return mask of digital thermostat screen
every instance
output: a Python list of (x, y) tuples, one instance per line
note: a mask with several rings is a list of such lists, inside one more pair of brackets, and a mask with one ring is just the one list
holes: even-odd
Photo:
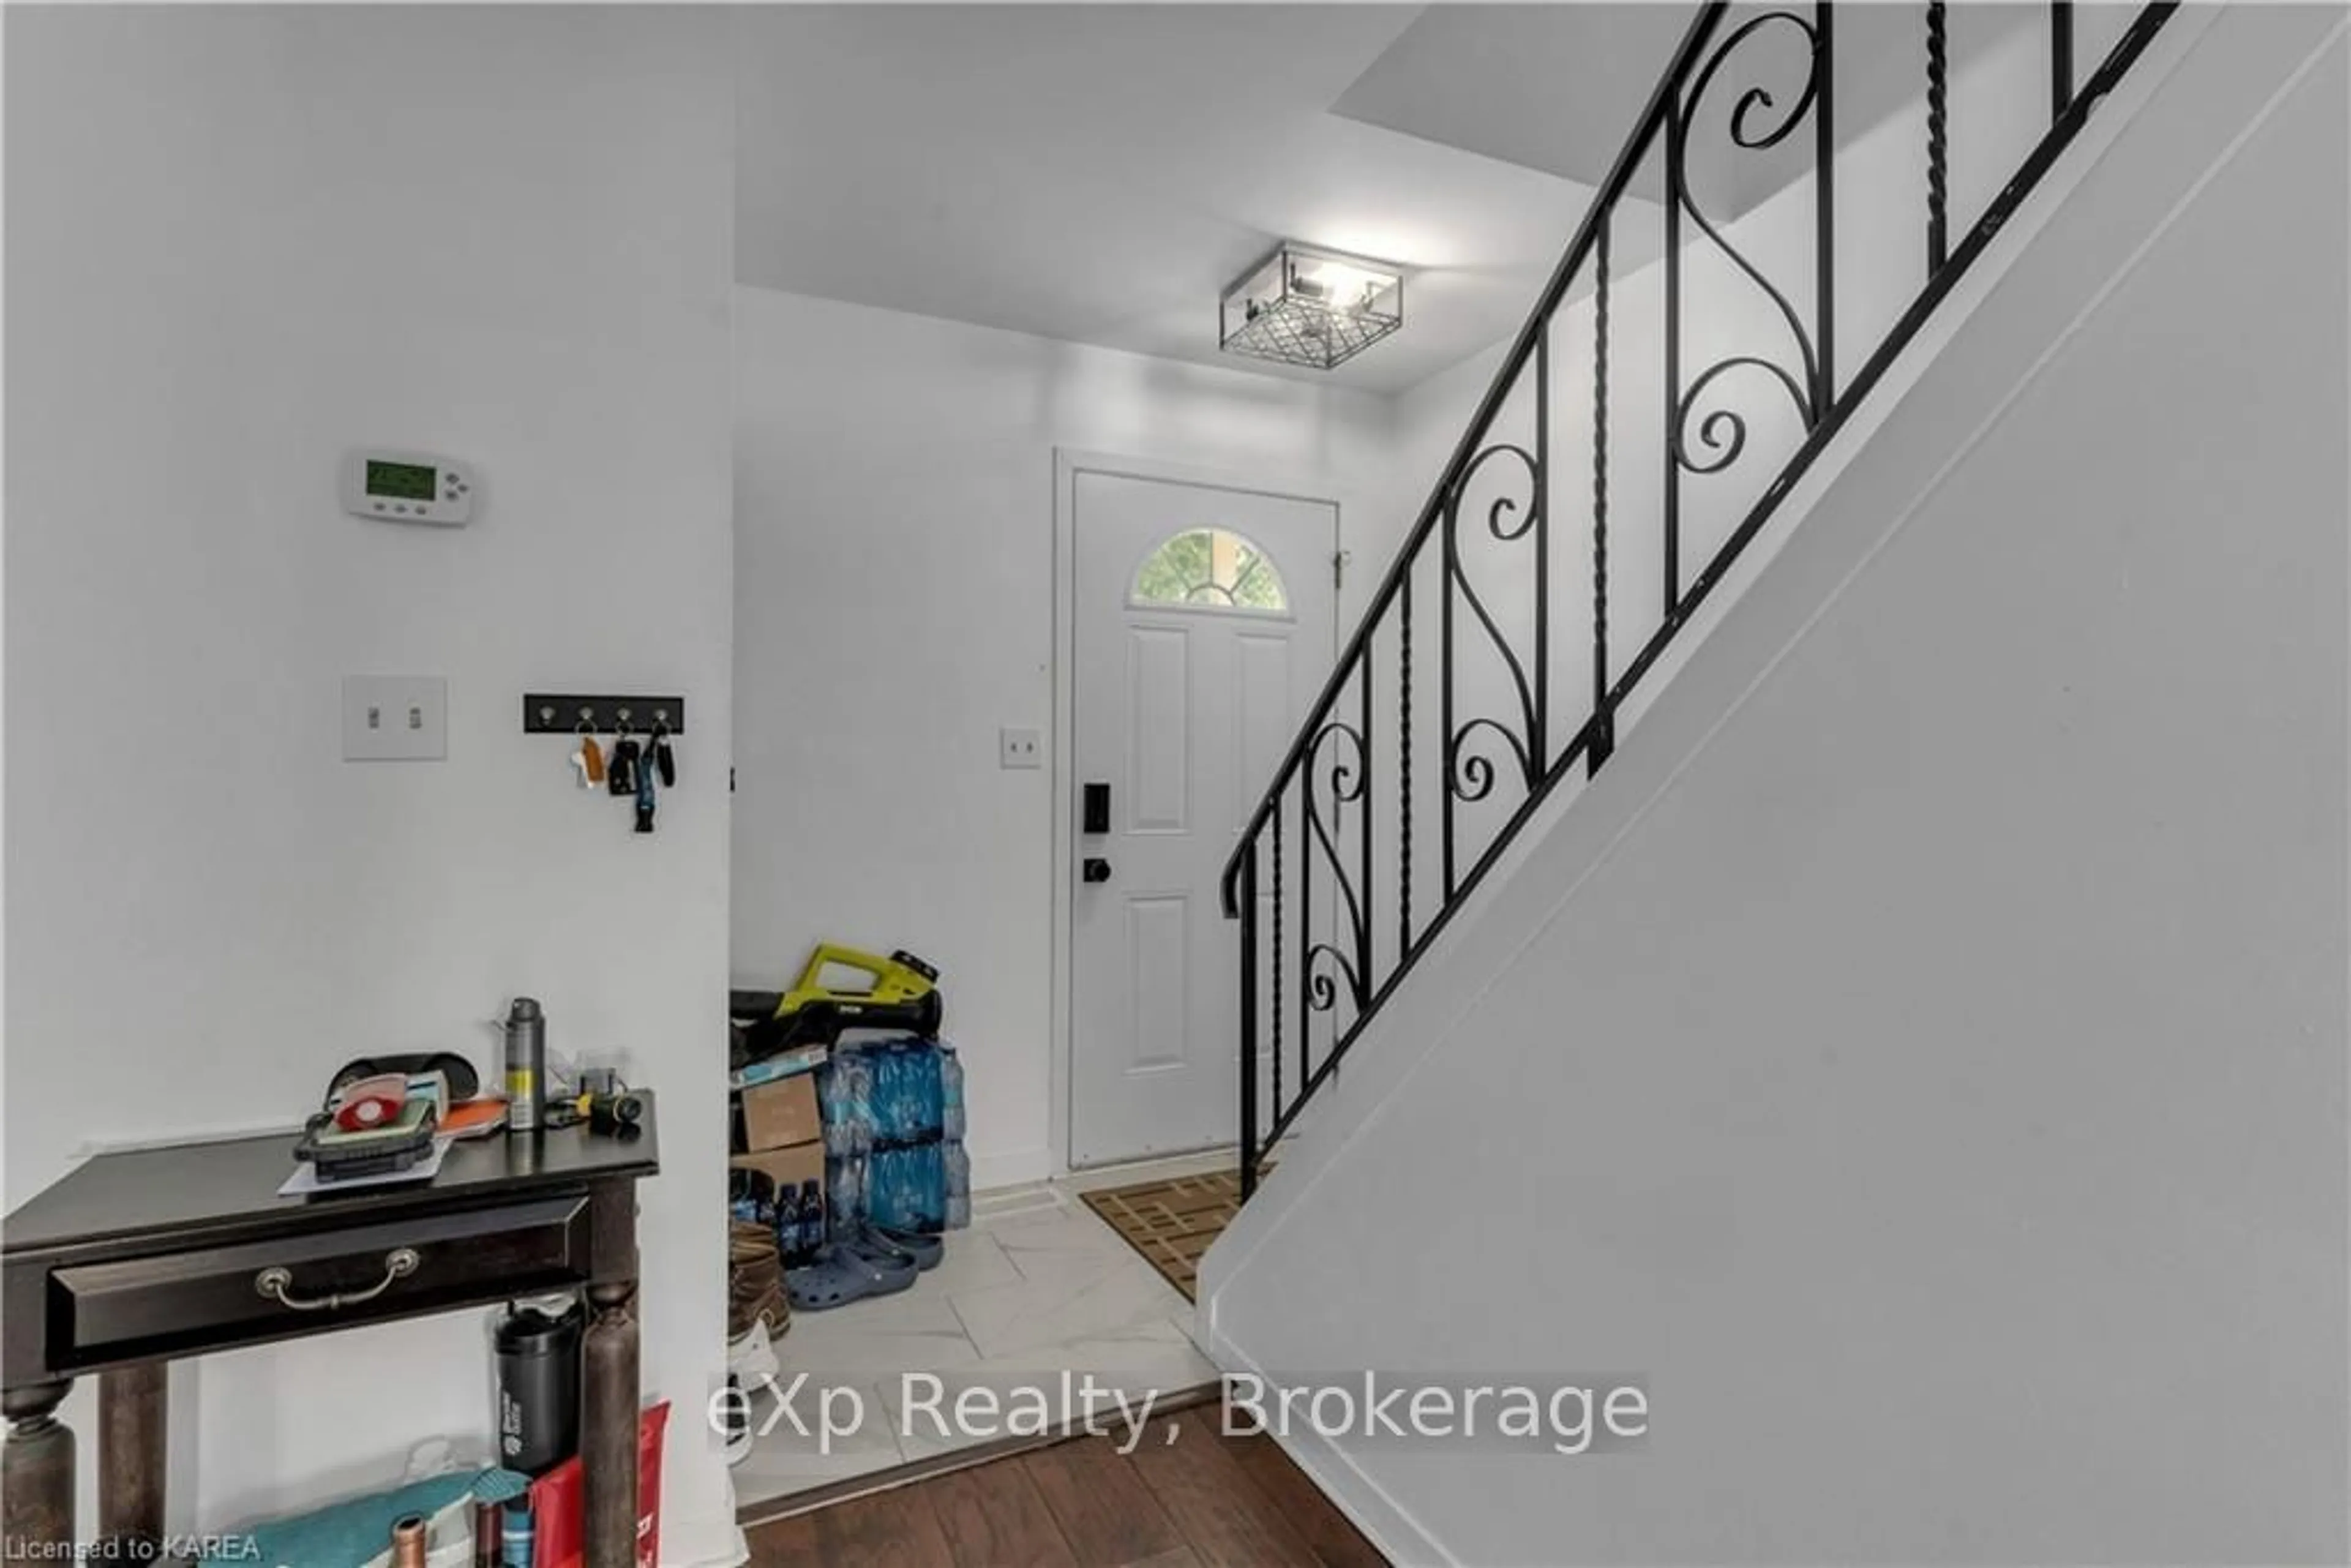
[(365, 489), (368, 495), (392, 498), (430, 501), (434, 497), (437, 469), (432, 465), (382, 461), (369, 459), (365, 468)]

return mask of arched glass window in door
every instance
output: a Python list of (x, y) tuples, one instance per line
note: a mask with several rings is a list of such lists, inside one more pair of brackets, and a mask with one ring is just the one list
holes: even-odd
[(1203, 528), (1186, 530), (1167, 538), (1145, 558), (1136, 575), (1130, 596), (1133, 604), (1171, 606), (1191, 609), (1282, 613), (1289, 610), (1288, 596), (1275, 566), (1259, 547), (1240, 535), (1223, 528)]

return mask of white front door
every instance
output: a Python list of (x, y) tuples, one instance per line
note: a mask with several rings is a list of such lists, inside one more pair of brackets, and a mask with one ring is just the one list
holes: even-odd
[(1238, 1134), (1238, 925), (1222, 919), (1217, 880), (1238, 834), (1332, 666), (1335, 651), (1335, 505), (1230, 489), (1081, 470), (1074, 478), (1074, 691), (1071, 962), (1071, 1165), (1077, 1167), (1234, 1143)]

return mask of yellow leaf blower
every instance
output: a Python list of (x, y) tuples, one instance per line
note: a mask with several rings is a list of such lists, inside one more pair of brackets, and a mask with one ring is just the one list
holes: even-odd
[[(737, 1024), (735, 1067), (792, 1047), (812, 1043), (832, 1044), (848, 1029), (893, 1030), (935, 1039), (943, 1024), (944, 1002), (936, 984), (939, 971), (913, 954), (899, 949), (885, 958), (838, 944), (821, 943), (814, 948), (794, 986), (783, 992), (740, 990), (730, 992), (730, 1010)], [(862, 984), (826, 984), (844, 969)]]

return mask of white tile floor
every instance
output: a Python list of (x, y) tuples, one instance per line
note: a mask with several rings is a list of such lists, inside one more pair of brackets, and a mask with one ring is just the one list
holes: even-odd
[[(738, 1504), (763, 1502), (1011, 1435), (1012, 1412), (1050, 1396), (1058, 1426), (1065, 1388), (1058, 1374), (1092, 1375), (1095, 1404), (1154, 1390), (1168, 1395), (1212, 1380), (1217, 1371), (1191, 1341), (1193, 1306), (1077, 1198), (1073, 1183), (1055, 1183), (977, 1196), (972, 1228), (951, 1234), (943, 1263), (901, 1294), (817, 1313), (799, 1313), (777, 1346), (782, 1390), (807, 1375), (787, 1410), (771, 1391), (754, 1393), (754, 1451), (732, 1471)], [(910, 1372), (937, 1375), (944, 1423), (905, 1406)], [(999, 1402), (998, 1418), (967, 1425), (951, 1419), (966, 1390), (985, 1390)], [(837, 1433), (821, 1431), (828, 1396)], [(914, 1398), (928, 1397), (929, 1385), (915, 1383)]]

